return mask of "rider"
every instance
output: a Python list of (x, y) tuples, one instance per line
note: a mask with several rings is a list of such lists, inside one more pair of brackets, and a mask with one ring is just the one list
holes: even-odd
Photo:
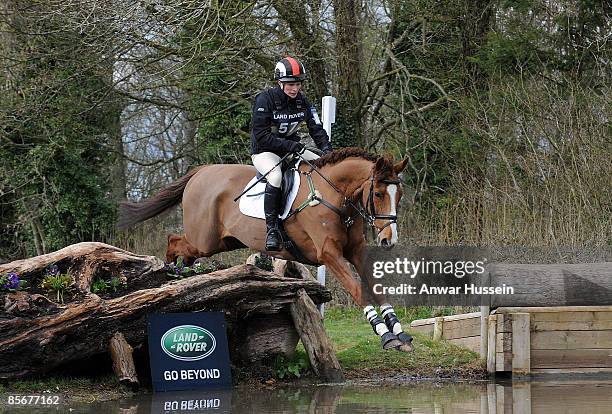
[(311, 105), (300, 91), (306, 75), (302, 63), (291, 57), (286, 57), (276, 64), (274, 76), (279, 85), (265, 90), (257, 95), (253, 111), (253, 118), (251, 136), (251, 156), (254, 166), (262, 175), (273, 169), (266, 177), (267, 181), (264, 200), (264, 206), (267, 229), (265, 249), (273, 252), (281, 250), (281, 236), (279, 230), (279, 216), (282, 174), (280, 166), (273, 168), (286, 153), (297, 153), (307, 160), (317, 159), (318, 155), (304, 148), (296, 131), (304, 120), (311, 136), (319, 149), (324, 153), (332, 151), (330, 141), (319, 119), (315, 107)]

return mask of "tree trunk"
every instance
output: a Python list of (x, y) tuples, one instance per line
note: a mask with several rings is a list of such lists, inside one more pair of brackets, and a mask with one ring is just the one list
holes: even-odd
[(313, 2), (309, 3), (311, 9), (308, 13), (305, 2), (297, 0), (283, 1), (275, 0), (273, 4), (281, 17), (288, 24), (299, 51), (307, 72), (308, 85), (312, 88), (312, 94), (309, 94), (310, 101), (318, 107), (320, 106), (322, 97), (328, 95), (327, 80), (325, 69), (325, 59), (324, 52), (326, 47), (320, 35), (320, 30), (318, 18), (320, 4)]
[(362, 95), (362, 79), (361, 70), (363, 51), (360, 27), (356, 10), (356, 4), (354, 0), (333, 0), (336, 25), (336, 42), (338, 89), (336, 123), (334, 129), (334, 147), (364, 146), (363, 128), (361, 115)]

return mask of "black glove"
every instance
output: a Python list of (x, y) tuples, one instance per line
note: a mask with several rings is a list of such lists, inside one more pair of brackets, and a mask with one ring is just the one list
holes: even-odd
[(299, 142), (291, 141), (289, 152), (300, 154), (303, 154), (305, 150), (305, 146)]

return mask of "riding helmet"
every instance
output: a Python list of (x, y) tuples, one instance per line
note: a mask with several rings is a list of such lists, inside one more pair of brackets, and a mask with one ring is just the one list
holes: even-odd
[(300, 82), (304, 80), (306, 76), (305, 70), (303, 64), (295, 58), (290, 57), (286, 57), (280, 61), (276, 64), (274, 76), (275, 80), (283, 82)]

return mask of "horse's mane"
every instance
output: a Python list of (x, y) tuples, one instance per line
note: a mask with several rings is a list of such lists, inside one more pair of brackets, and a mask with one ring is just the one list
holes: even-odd
[(377, 172), (376, 179), (379, 180), (389, 177), (393, 174), (393, 163), (391, 159), (385, 156), (372, 154), (362, 148), (354, 147), (348, 147), (335, 150), (311, 162), (315, 167), (320, 168), (327, 165), (332, 165), (342, 161), (350, 157), (357, 157), (375, 163), (382, 158), (383, 165)]

